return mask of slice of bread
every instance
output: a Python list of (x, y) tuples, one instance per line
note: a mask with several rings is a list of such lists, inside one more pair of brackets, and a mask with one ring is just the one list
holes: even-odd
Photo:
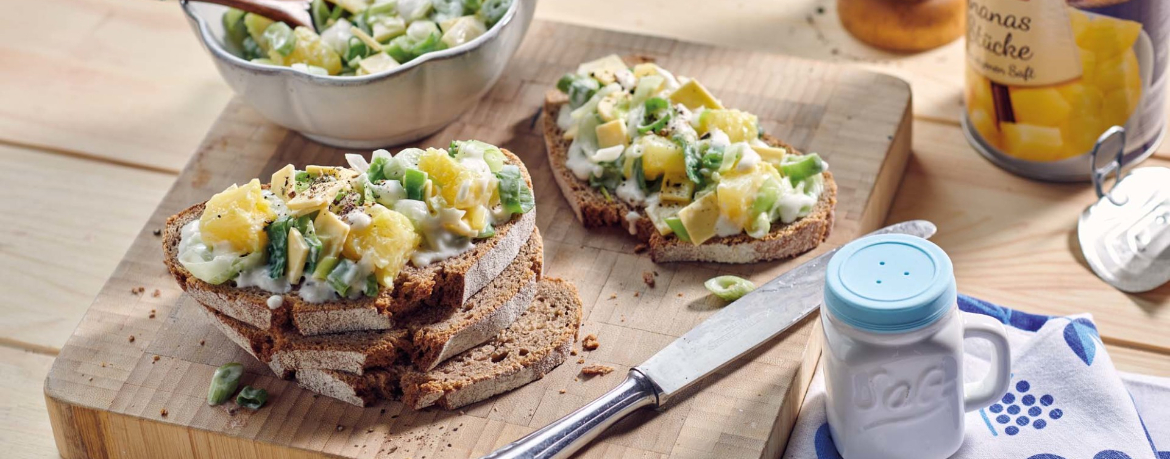
[(543, 242), (538, 230), (533, 230), (528, 241), (511, 264), (486, 287), (462, 305), (448, 308), (427, 306), (406, 314), (398, 326), (389, 330), (348, 332), (309, 336), (300, 335), (290, 324), (267, 330), (261, 330), (205, 306), (214, 322), (234, 341), (261, 361), (269, 364), (278, 376), (287, 377), (294, 371), (309, 369), (329, 369), (360, 375), (370, 368), (413, 363), (417, 368), (428, 370), (449, 357), (482, 343), (512, 324), (531, 304), (543, 264)]
[[(568, 96), (554, 89), (547, 92), (541, 116), (542, 129), (549, 161), (555, 181), (580, 222), (587, 227), (621, 226), (648, 245), (651, 258), (656, 262), (705, 261), (727, 263), (748, 263), (793, 257), (816, 247), (827, 239), (833, 226), (837, 187), (830, 172), (824, 172), (824, 191), (810, 214), (789, 224), (774, 224), (770, 233), (759, 239), (743, 234), (726, 237), (716, 237), (698, 245), (683, 241), (672, 235), (660, 235), (642, 208), (618, 199), (608, 199), (585, 181), (577, 178), (566, 166), (571, 140), (564, 138), (564, 132), (557, 126), (556, 119), (561, 107), (568, 103)], [(765, 133), (762, 140), (772, 146), (781, 147), (797, 152), (795, 148)], [(628, 64), (647, 62), (645, 58), (634, 57), (625, 59)]]
[[(177, 261), (182, 226), (202, 216), (203, 204), (197, 204), (169, 218), (163, 233), (164, 260), (169, 270), (183, 289), (200, 303), (256, 328), (271, 329), (292, 322), (301, 334), (309, 335), (366, 330), (385, 330), (393, 327), (395, 316), (409, 311), (424, 304), (443, 307), (460, 305), (498, 276), (514, 259), (535, 227), (535, 210), (496, 227), (497, 235), (477, 242), (472, 249), (459, 255), (421, 268), (408, 264), (398, 275), (392, 292), (383, 291), (376, 297), (313, 303), (302, 301), (295, 288), (282, 296), (281, 306), (269, 308), (268, 300), (273, 294), (256, 287), (238, 288), (231, 282), (213, 285), (196, 278)], [(503, 150), (508, 163), (519, 166), (526, 182), (532, 187), (531, 178), (520, 159), (509, 151)]]
[(334, 398), (354, 405), (364, 407), (372, 405), (377, 399), (390, 400), (398, 400), (401, 396), (400, 381), (401, 375), (407, 370), (400, 365), (372, 370), (363, 375), (356, 375), (340, 371), (326, 370), (304, 370), (297, 372), (297, 382), (304, 388), (319, 394)]
[[(519, 387), (541, 378), (567, 358), (579, 328), (582, 304), (574, 285), (563, 280), (546, 278), (539, 283), (533, 305), (510, 327), (489, 341), (453, 358), (426, 372), (413, 371), (400, 367), (372, 370), (361, 376), (333, 370), (303, 370), (296, 373), (297, 382), (307, 389), (360, 406), (369, 406), (377, 398), (395, 400), (400, 395), (407, 406), (416, 410), (437, 404), (447, 409), (455, 409)], [(401, 381), (393, 378), (401, 374)]]
[(455, 409), (519, 387), (542, 377), (565, 360), (577, 335), (581, 319), (582, 304), (575, 287), (569, 282), (559, 279), (546, 278), (538, 284), (535, 301), (516, 322), (489, 341), (444, 362), (434, 369), (426, 372), (409, 371), (402, 379), (403, 401), (409, 407), (416, 410), (437, 404), (447, 409)]

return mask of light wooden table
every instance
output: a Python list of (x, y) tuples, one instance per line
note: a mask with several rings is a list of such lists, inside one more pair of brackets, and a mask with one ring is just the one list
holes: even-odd
[[(0, 444), (6, 457), (57, 458), (44, 405), (41, 383), (53, 357), (231, 95), (191, 33), (176, 3), (139, 0), (41, 0), (34, 2), (8, 2), (0, 20), (0, 154), (0, 273)], [(963, 49), (961, 41), (917, 55), (893, 55), (865, 47), (842, 31), (831, 0), (731, 0), (714, 7), (696, 0), (542, 0), (536, 13), (540, 18), (859, 65), (909, 80), (914, 92), (914, 153), (888, 220), (928, 218), (940, 226), (936, 240), (953, 258), (962, 292), (1033, 312), (1048, 314), (1094, 313), (1116, 365), (1124, 370), (1170, 377), (1170, 309), (1170, 286), (1143, 295), (1124, 295), (1094, 277), (1076, 252), (1075, 218), (1094, 198), (1089, 185), (1047, 185), (1014, 177), (987, 163), (967, 145), (957, 125), (961, 110)], [(1170, 166), (1170, 144), (1145, 166)]]

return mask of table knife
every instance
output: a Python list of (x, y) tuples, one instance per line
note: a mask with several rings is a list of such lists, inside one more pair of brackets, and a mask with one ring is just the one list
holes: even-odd
[[(675, 396), (703, 378), (775, 337), (808, 315), (822, 303), (826, 265), (837, 249), (833, 249), (775, 278), (725, 307), (641, 364), (631, 369), (626, 380), (599, 398), (562, 418), (484, 457), (488, 459), (554, 459), (568, 457), (626, 415), (646, 406), (664, 407)], [(935, 224), (924, 220), (913, 220), (885, 227), (868, 235), (896, 233), (928, 238), (936, 232)]]

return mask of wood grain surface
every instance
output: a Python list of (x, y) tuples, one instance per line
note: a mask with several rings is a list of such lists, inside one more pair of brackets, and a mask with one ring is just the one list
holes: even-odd
[[(637, 241), (621, 231), (587, 231), (577, 223), (553, 180), (534, 119), (547, 88), (578, 63), (612, 53), (649, 55), (674, 72), (698, 78), (727, 104), (759, 114), (763, 128), (800, 149), (821, 153), (832, 166), (839, 187), (836, 228), (820, 252), (880, 226), (909, 155), (910, 90), (904, 82), (884, 75), (827, 64), (537, 21), (506, 75), (477, 106), (455, 123), (419, 145), (444, 146), (452, 139), (477, 138), (506, 147), (521, 156), (533, 176), (537, 221), (545, 236), (546, 275), (573, 280), (586, 306), (582, 334), (597, 334), (602, 348), (584, 354), (583, 364), (571, 360), (536, 383), (454, 413), (438, 410), (408, 412), (396, 401), (365, 410), (300, 389), (292, 382), (278, 380), (204, 320), (192, 299), (182, 294), (162, 266), (160, 239), (151, 233), (170, 215), (232, 184), (267, 175), (286, 164), (342, 164), (340, 152), (277, 128), (240, 103), (230, 104), (62, 349), (48, 377), (45, 391), (59, 447), (65, 457), (153, 457), (194, 454), (198, 457), (204, 441), (216, 448), (241, 448), (242, 458), (291, 450), (354, 457), (468, 457), (480, 455), (565, 414), (617, 384), (621, 375), (703, 320), (722, 305), (702, 288), (703, 280), (732, 271), (762, 282), (790, 268), (795, 261), (736, 266), (709, 264), (654, 265), (646, 255), (632, 254)], [(614, 454), (683, 457), (775, 457), (782, 452), (821, 346), (812, 318), (724, 371), (663, 413), (644, 413), (623, 424), (586, 452), (585, 457), (610, 457)], [(247, 362), (251, 384), (271, 391), (271, 405), (255, 413), (205, 406), (206, 385), (215, 367), (229, 361)], [(580, 367), (594, 362), (617, 368), (615, 375), (578, 380)], [(656, 273), (656, 287), (643, 283), (643, 273)]]

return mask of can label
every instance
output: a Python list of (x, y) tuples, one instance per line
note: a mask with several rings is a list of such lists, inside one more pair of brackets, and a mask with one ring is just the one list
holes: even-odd
[[(1152, 151), (1163, 127), (1162, 97), (1167, 56), (1166, 46), (1170, 7), (1162, 0), (969, 0), (968, 6), (965, 128), (976, 147), (993, 161), (1050, 163), (1087, 155), (1102, 132), (1115, 125), (1125, 126), (1128, 132), (1127, 151)], [(1060, 176), (1052, 173), (1015, 170), (1026, 175)], [(1087, 177), (1088, 167), (1078, 174)]]

